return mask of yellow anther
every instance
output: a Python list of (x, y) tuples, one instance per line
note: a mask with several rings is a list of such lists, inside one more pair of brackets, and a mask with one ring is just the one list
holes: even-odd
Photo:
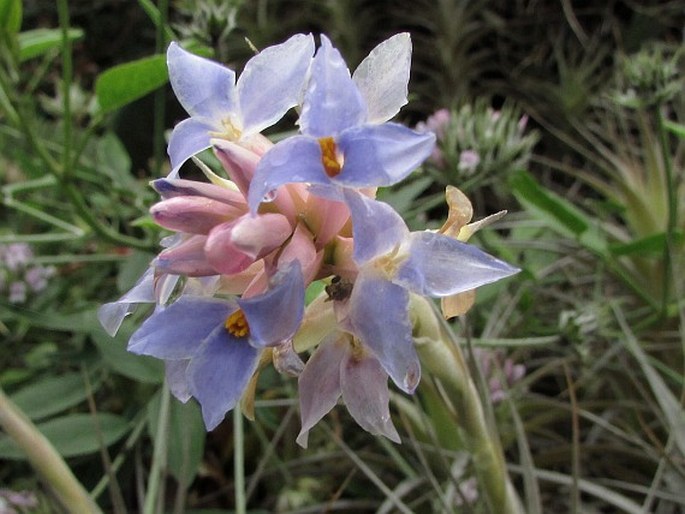
[(242, 310), (240, 309), (228, 316), (224, 324), (225, 329), (232, 335), (240, 338), (248, 336), (250, 331), (247, 320)]
[(337, 146), (333, 137), (330, 136), (317, 139), (322, 153), (322, 164), (327, 175), (332, 178), (336, 176), (340, 173), (342, 167), (337, 150)]

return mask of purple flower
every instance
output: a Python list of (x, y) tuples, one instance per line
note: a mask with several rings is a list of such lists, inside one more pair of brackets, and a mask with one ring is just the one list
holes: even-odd
[(24, 243), (13, 243), (3, 247), (0, 255), (7, 269), (11, 271), (16, 271), (25, 266), (33, 259), (33, 253), (29, 245)]
[(27, 287), (25, 283), (21, 281), (15, 281), (10, 284), (9, 289), (9, 302), (14, 304), (21, 303), (25, 302), (27, 298)]
[(176, 43), (171, 43), (167, 52), (167, 60), (170, 82), (179, 101), (191, 117), (176, 125), (170, 138), (168, 149), (172, 167), (171, 176), (175, 176), (183, 163), (192, 156), (211, 146), (210, 141), (212, 137), (225, 139), (235, 142), (246, 142), (253, 136), (275, 123), (298, 102), (314, 49), (313, 36), (298, 34), (283, 43), (266, 48), (248, 61), (238, 81), (234, 71), (210, 60), (199, 57), (184, 50)]
[(349, 323), (352, 332), (371, 348), (397, 386), (411, 394), (419, 381), (420, 369), (411, 334), (411, 326), (408, 315), (409, 291), (423, 296), (444, 297), (479, 287), (517, 273), (518, 269), (483, 252), (475, 247), (444, 235), (427, 231), (410, 232), (401, 217), (388, 205), (348, 190), (345, 195), (352, 214), (354, 242), (353, 256), (360, 269), (349, 302)]
[(28, 269), (27, 269), (24, 275), (24, 279), (33, 292), (37, 292), (41, 291), (47, 287), (47, 279), (54, 275), (55, 271), (53, 267), (34, 266)]
[(399, 443), (400, 439), (390, 417), (389, 406), (388, 376), (375, 356), (365, 348), (363, 344), (349, 334), (342, 332), (336, 332), (320, 345), (308, 361), (298, 380), (302, 426), (297, 443), (306, 448), (308, 443), (308, 433), (337, 403), (341, 395), (350, 414), (361, 427), (372, 434), (383, 435), (395, 442)]
[(299, 264), (291, 263), (288, 267), (272, 276), (271, 287), (263, 293), (249, 298), (230, 299), (184, 296), (171, 305), (152, 314), (131, 337), (128, 348), (133, 353), (153, 356), (174, 363), (166, 372), (173, 392), (180, 391), (180, 400), (192, 395), (200, 403), (206, 427), (210, 431), (221, 422), (227, 412), (235, 407), (257, 367), (261, 351), (267, 347), (287, 343), (295, 333), (302, 319), (304, 300), (304, 284)]
[(396, 123), (385, 123), (406, 101), (409, 61), (411, 46), (408, 34), (400, 34), (379, 45), (365, 60), (352, 78), (342, 57), (325, 36), (321, 36), (322, 44), (315, 55), (299, 121), (301, 133), (278, 143), (263, 156), (255, 172), (248, 195), (248, 205), (253, 213), (267, 195), (281, 185), (294, 182), (314, 185), (316, 194), (341, 199), (340, 188), (353, 188), (386, 186), (394, 184), (403, 179), (430, 155), (435, 139), (432, 133), (419, 133)]

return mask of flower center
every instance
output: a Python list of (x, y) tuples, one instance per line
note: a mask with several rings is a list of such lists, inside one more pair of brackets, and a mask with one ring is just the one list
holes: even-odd
[(242, 128), (240, 123), (233, 119), (233, 116), (221, 120), (221, 125), (224, 131), (214, 131), (210, 132), (210, 136), (214, 138), (224, 139), (230, 142), (236, 142), (241, 139), (242, 133)]
[(250, 331), (247, 320), (242, 310), (239, 309), (227, 317), (224, 324), (225, 329), (232, 335), (240, 338), (248, 336)]
[(395, 277), (400, 266), (409, 256), (405, 253), (400, 251), (400, 245), (398, 244), (390, 252), (375, 259), (373, 262), (374, 267), (381, 272), (383, 276), (389, 280), (391, 280)]
[(339, 174), (342, 168), (341, 157), (338, 152), (334, 137), (327, 137), (319, 138), (318, 141), (322, 154), (322, 164), (327, 175), (331, 178), (333, 178)]

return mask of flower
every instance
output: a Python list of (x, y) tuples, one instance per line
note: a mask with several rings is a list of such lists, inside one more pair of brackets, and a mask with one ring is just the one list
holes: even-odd
[(249, 144), (249, 139), (276, 122), (298, 102), (314, 49), (312, 35), (297, 34), (281, 44), (266, 48), (247, 62), (241, 76), (236, 80), (234, 71), (210, 60), (192, 54), (184, 50), (175, 42), (171, 43), (166, 54), (171, 85), (179, 101), (191, 117), (176, 125), (170, 138), (168, 149), (172, 167), (171, 176), (176, 176), (181, 165), (192, 156), (209, 147), (211, 137), (224, 138), (231, 141)]
[(360, 268), (349, 301), (349, 322), (353, 332), (374, 351), (386, 371), (399, 387), (409, 393), (413, 392), (419, 380), (418, 358), (415, 352), (408, 315), (409, 291), (423, 296), (444, 297), (470, 290), (517, 273), (518, 269), (483, 252), (475, 247), (446, 236), (428, 231), (410, 232), (402, 219), (389, 205), (350, 191), (345, 195), (352, 214), (354, 244), (353, 257)]
[(390, 417), (389, 404), (388, 376), (375, 356), (359, 341), (349, 334), (342, 332), (335, 332), (320, 345), (308, 361), (298, 380), (302, 426), (296, 442), (306, 449), (308, 442), (308, 431), (317, 423), (334, 407), (341, 396), (348, 410), (357, 423), (368, 432), (385, 436), (399, 444), (400, 439)]
[(130, 338), (127, 350), (137, 354), (148, 355), (176, 363), (167, 377), (173, 379), (172, 390), (186, 390), (200, 402), (206, 427), (210, 431), (221, 422), (227, 412), (235, 407), (257, 367), (261, 351), (266, 347), (279, 345), (290, 340), (299, 326), (302, 317), (304, 301), (304, 285), (299, 265), (291, 263), (287, 268), (275, 274), (268, 289), (260, 294), (249, 298), (229, 299), (183, 296), (169, 306), (152, 314)]
[(321, 36), (321, 45), (314, 58), (299, 120), (301, 134), (286, 139), (278, 143), (264, 155), (256, 169), (249, 191), (248, 202), (251, 211), (255, 212), (265, 197), (279, 186), (289, 183), (307, 183), (316, 187), (312, 189), (317, 194), (336, 199), (341, 199), (340, 188), (354, 188), (387, 186), (402, 180), (422, 162), (432, 151), (435, 139), (433, 133), (419, 133), (399, 124), (387, 122), (406, 101), (406, 96), (411, 45), (408, 34), (399, 34), (381, 44), (368, 55), (352, 77), (340, 54), (325, 36)]

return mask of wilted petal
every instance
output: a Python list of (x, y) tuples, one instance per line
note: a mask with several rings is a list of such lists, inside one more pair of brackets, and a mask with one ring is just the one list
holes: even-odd
[(190, 392), (186, 373), (190, 360), (183, 359), (185, 360), (169, 360), (165, 361), (165, 379), (170, 391), (177, 399), (183, 403), (186, 403), (192, 396)]
[(241, 216), (245, 211), (222, 202), (201, 196), (179, 196), (156, 203), (149, 211), (157, 224), (167, 229), (194, 234), (207, 234), (217, 225)]
[(186, 111), (193, 117), (204, 117), (210, 120), (215, 120), (219, 121), (227, 117), (236, 110), (235, 91), (235, 72), (213, 61), (195, 55), (182, 49), (177, 43), (173, 42), (169, 46), (167, 52), (167, 61), (170, 82), (177, 98)]
[(110, 336), (114, 337), (118, 331), (125, 317), (133, 311), (133, 305), (140, 303), (155, 303), (154, 284), (154, 270), (148, 267), (148, 270), (142, 275), (133, 288), (123, 295), (119, 300), (102, 305), (98, 310), (98, 319), (105, 330)]
[(128, 344), (128, 350), (133, 353), (147, 355), (167, 360), (189, 359), (195, 355), (200, 347), (202, 340), (206, 337), (218, 326), (222, 327), (227, 316), (237, 308), (235, 303), (216, 299), (189, 297), (182, 297), (173, 304), (152, 314), (131, 337)]
[(204, 248), (207, 240), (207, 236), (201, 235), (195, 235), (175, 246), (162, 251), (154, 261), (155, 267), (161, 272), (195, 277), (202, 276), (216, 275), (219, 271), (210, 264), (205, 254)]
[(378, 360), (360, 347), (345, 354), (341, 367), (341, 375), (340, 384), (343, 399), (348, 410), (357, 423), (365, 430), (375, 435), (382, 435), (397, 443), (402, 442), (392, 422), (389, 410), (388, 376), (382, 368)]
[(338, 147), (345, 159), (341, 172), (332, 181), (347, 187), (365, 187), (388, 186), (401, 181), (420, 165), (431, 153), (435, 143), (435, 135), (431, 133), (419, 133), (399, 124), (387, 123), (380, 125), (366, 125), (345, 130), (337, 139)]
[(247, 386), (252, 375), (257, 368), (259, 357), (259, 351), (248, 344), (246, 340), (233, 338), (224, 327), (222, 323), (206, 338), (200, 351), (191, 360), (187, 370), (187, 374), (191, 393), (200, 403), (203, 417), (207, 430), (212, 430), (222, 421), (226, 413), (235, 407)]
[(354, 249), (353, 257), (358, 264), (362, 264), (378, 256), (390, 253), (409, 235), (409, 230), (401, 217), (390, 205), (370, 198), (351, 190), (345, 190), (345, 198), (351, 212), (353, 229)]
[(167, 152), (170, 158), (172, 169), (168, 177), (177, 178), (179, 168), (191, 157), (210, 147), (210, 140), (209, 131), (215, 130), (210, 121), (200, 118), (188, 118), (175, 126), (170, 137)]
[(462, 315), (472, 308), (475, 303), (476, 295), (476, 290), (469, 290), (455, 295), (446, 296), (441, 298), (441, 310), (444, 318), (447, 319)]
[(410, 394), (414, 391), (420, 379), (420, 366), (412, 337), (412, 329), (408, 314), (408, 292), (403, 288), (370, 273), (359, 273), (349, 303), (349, 320), (357, 337), (373, 351), (383, 367), (400, 389)]
[(353, 78), (368, 106), (368, 122), (375, 124), (386, 122), (398, 113), (401, 107), (407, 103), (408, 85), (410, 70), (412, 46), (410, 35), (406, 33), (399, 33), (377, 45), (359, 65), (353, 74)]
[(267, 47), (249, 60), (237, 82), (237, 87), (244, 134), (250, 134), (259, 132), (277, 122), (287, 110), (297, 104), (301, 96), (306, 76), (314, 51), (314, 42), (311, 35), (297, 34), (281, 44)]
[(294, 377), (296, 377), (300, 375), (304, 367), (304, 363), (294, 349), (292, 341), (290, 339), (276, 346), (272, 347), (272, 359), (274, 367), (279, 373)]
[(330, 179), (325, 173), (322, 162), (321, 148), (315, 139), (304, 136), (294, 136), (278, 143), (262, 157), (251, 182), (248, 197), (248, 204), (252, 212), (256, 212), (260, 204), (267, 195), (282, 185), (295, 182), (325, 185), (330, 185)]
[(296, 442), (306, 449), (308, 442), (308, 433), (337, 403), (341, 393), (340, 376), (341, 378), (340, 366), (345, 354), (348, 350), (349, 344), (347, 335), (340, 334), (333, 339), (326, 341), (319, 346), (307, 362), (303, 371), (298, 378), (298, 390), (300, 405), (301, 429)]
[(467, 196), (460, 190), (454, 186), (448, 185), (446, 188), (445, 197), (448, 208), (448, 218), (438, 232), (451, 237), (458, 238), (460, 230), (472, 219), (473, 213), (473, 208), (471, 203)]
[(333, 136), (347, 128), (356, 126), (364, 122), (366, 118), (366, 107), (363, 99), (355, 83), (351, 78), (348, 68), (338, 50), (334, 48), (326, 37), (321, 35), (321, 46), (318, 50), (312, 64), (310, 81), (305, 96), (299, 123), (304, 134), (316, 137)]
[(250, 343), (257, 347), (269, 346), (292, 338), (299, 327), (302, 320), (304, 308), (304, 284), (300, 266), (296, 261), (288, 264), (286, 268), (276, 273), (270, 282), (270, 286), (265, 293), (249, 298), (242, 298), (237, 300), (247, 319), (250, 330)]
[(475, 247), (440, 234), (424, 231), (410, 234), (409, 257), (401, 266), (393, 279), (394, 282), (403, 286), (418, 294), (429, 296), (446, 296), (469, 290), (496, 281), (514, 274), (520, 270), (486, 253)]

